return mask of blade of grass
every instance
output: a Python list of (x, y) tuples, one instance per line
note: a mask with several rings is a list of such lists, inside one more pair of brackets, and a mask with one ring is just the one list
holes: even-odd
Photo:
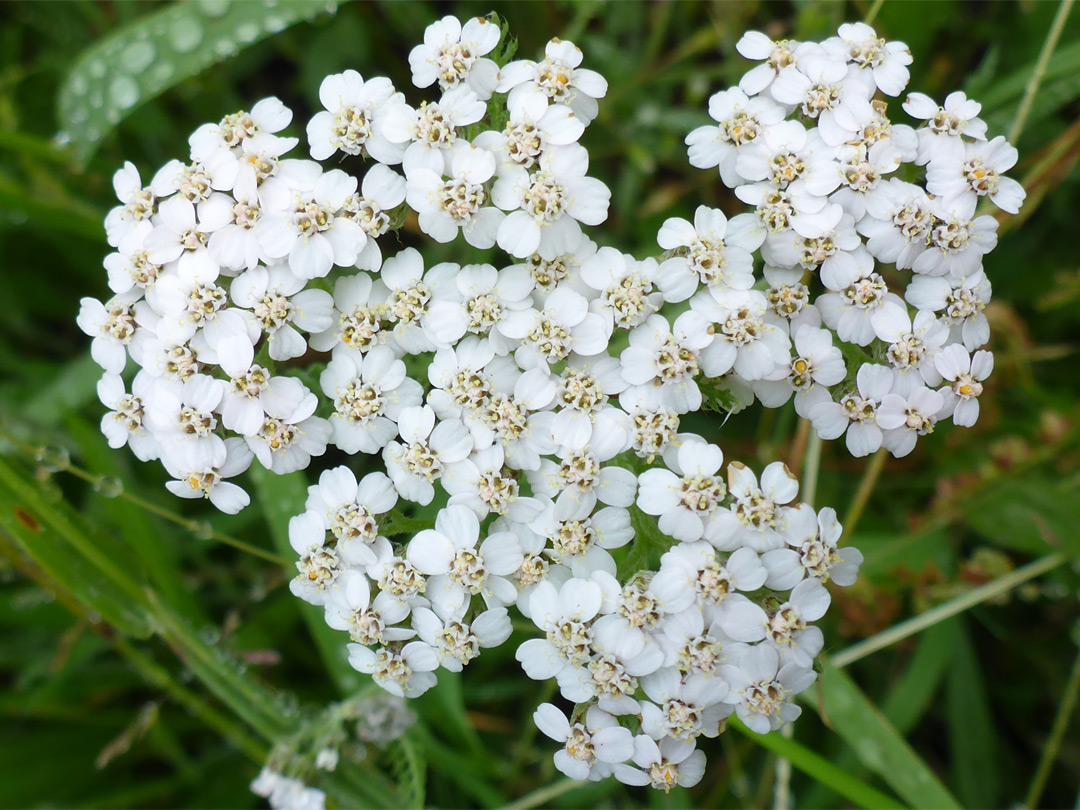
[(1025, 801), (1026, 808), (1035, 808), (1040, 801), (1053, 765), (1061, 746), (1080, 692), (1080, 653), (1074, 662), (1065, 691), (1055, 717), (1051, 731), (1043, 750)]
[(830, 662), (832, 667), (839, 669), (924, 630), (946, 619), (1003, 594), (1030, 580), (1042, 575), (1065, 563), (1069, 557), (1063, 554), (1051, 554), (1022, 567), (894, 626), (887, 630), (852, 646), (831, 657)]
[(954, 652), (946, 687), (946, 717), (951, 755), (951, 771), (958, 795), (967, 807), (1000, 807), (998, 792), (1000, 784), (996, 762), (996, 727), (989, 708), (983, 671), (979, 664), (969, 632), (961, 618), (954, 639)]
[(859, 780), (803, 745), (776, 733), (761, 735), (750, 730), (737, 717), (731, 717), (727, 725), (756, 742), (763, 747), (790, 762), (796, 768), (855, 804), (865, 808), (903, 808), (903, 804)]
[(96, 42), (74, 61), (58, 94), (57, 117), (63, 129), (60, 140), (68, 140), (74, 157), (84, 164), (107, 134), (134, 109), (178, 83), (235, 54), (246, 47), (297, 22), (334, 11), (336, 3), (304, 0), (251, 0), (235, 3), (175, 3), (140, 17)]
[(934, 773), (850, 678), (825, 659), (820, 677), (821, 691), (821, 705), (811, 698), (812, 692), (803, 693), (801, 701), (826, 717), (829, 725), (847, 744), (865, 766), (878, 775), (905, 801), (913, 807), (958, 808), (959, 804)]
[(1022, 133), (1047, 67), (1059, 40), (1072, 7), (1074, 0), (1061, 0), (1045, 41), (1026, 88), (1008, 137), (1009, 142), (1015, 144)]

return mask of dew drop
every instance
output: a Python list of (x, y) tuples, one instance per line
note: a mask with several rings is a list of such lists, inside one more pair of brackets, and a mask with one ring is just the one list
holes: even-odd
[(121, 495), (123, 491), (123, 485), (120, 479), (108, 476), (101, 476), (93, 483), (93, 488), (104, 497), (109, 498), (115, 498)]
[(163, 85), (172, 77), (174, 70), (173, 65), (167, 62), (159, 62), (148, 72), (148, 77), (151, 83), (159, 86)]
[(54, 145), (61, 148), (65, 147), (71, 143), (72, 137), (69, 132), (61, 130), (55, 134), (53, 141)]
[(109, 88), (109, 96), (112, 103), (121, 110), (127, 109), (135, 105), (139, 98), (139, 90), (135, 80), (127, 76), (117, 76), (111, 82)]
[(197, 47), (202, 40), (203, 34), (202, 28), (197, 20), (190, 18), (183, 18), (174, 25), (170, 33), (171, 42), (176, 51), (180, 53), (186, 53)]
[(287, 23), (285, 19), (277, 16), (268, 16), (264, 22), (264, 26), (267, 32), (272, 33), (277, 33), (283, 30), (287, 27)]
[(132, 44), (125, 49), (121, 58), (123, 66), (131, 73), (140, 73), (151, 65), (156, 55), (154, 46), (150, 42), (140, 41)]
[(89, 113), (86, 107), (80, 104), (73, 107), (68, 114), (67, 118), (70, 123), (76, 124), (80, 124), (86, 121), (89, 117)]
[(259, 32), (258, 26), (254, 23), (249, 22), (239, 26), (236, 31), (236, 35), (240, 42), (249, 43), (255, 40)]
[(88, 89), (88, 83), (86, 78), (81, 72), (73, 76), (69, 85), (69, 91), (75, 95), (84, 95)]
[(222, 57), (230, 56), (236, 53), (236, 44), (232, 41), (228, 39), (222, 39), (214, 44), (214, 50), (216, 54)]
[(199, 6), (205, 15), (213, 17), (219, 17), (225, 14), (228, 10), (230, 4), (230, 0), (200, 0)]
[(89, 75), (94, 78), (101, 78), (105, 76), (106, 72), (106, 65), (101, 61), (93, 61), (87, 65), (86, 70)]
[(60, 446), (43, 446), (37, 449), (35, 456), (36, 460), (49, 472), (57, 472), (65, 470), (70, 467), (70, 454), (66, 447)]

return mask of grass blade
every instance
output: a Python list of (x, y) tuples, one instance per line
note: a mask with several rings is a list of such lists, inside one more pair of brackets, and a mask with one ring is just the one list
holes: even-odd
[(260, 40), (295, 23), (335, 9), (337, 3), (308, 0), (249, 0), (234, 3), (227, 0), (203, 0), (199, 2), (176, 3), (140, 18), (95, 43), (75, 60), (59, 91), (57, 115), (62, 127), (61, 141), (67, 140), (75, 158), (84, 164), (108, 133), (135, 108), (171, 87)]
[(812, 698), (803, 702), (822, 713), (828, 724), (858, 756), (862, 764), (877, 774), (912, 807), (957, 808), (961, 806), (929, 767), (915, 752), (879, 710), (848, 676), (828, 661), (824, 661), (820, 679), (822, 696), (820, 708)]
[(861, 782), (852, 775), (798, 742), (776, 733), (762, 735), (749, 730), (736, 716), (728, 720), (728, 725), (770, 751), (787, 760), (796, 768), (855, 804), (865, 808), (902, 808), (904, 805), (883, 793)]

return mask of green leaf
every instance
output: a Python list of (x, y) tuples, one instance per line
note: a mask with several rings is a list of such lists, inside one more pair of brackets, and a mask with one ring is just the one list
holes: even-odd
[(998, 732), (989, 707), (983, 670), (979, 664), (970, 635), (963, 624), (958, 624), (954, 631), (954, 654), (947, 684), (946, 716), (955, 783), (959, 795), (968, 807), (1000, 807), (999, 798), (1000, 781), (998, 775), (996, 749)]
[(65, 502), (49, 502), (39, 486), (28, 480), (19, 472), (0, 461), (0, 529), (12, 538), (52, 579), (121, 632), (139, 638), (148, 638), (152, 632), (142, 587), (117, 561), (131, 558), (114, 541), (103, 535), (93, 534)]
[(671, 547), (674, 541), (661, 532), (658, 527), (658, 519), (641, 511), (636, 505), (631, 505), (630, 510), (631, 523), (634, 530), (634, 537), (629, 551), (618, 564), (618, 577), (622, 582), (640, 570), (655, 570), (661, 555)]
[(956, 627), (956, 620), (947, 620), (929, 628), (921, 635), (917, 648), (900, 680), (892, 688), (882, 707), (882, 712), (901, 734), (906, 734), (914, 729), (929, 708), (940, 687), (947, 668), (953, 656)]
[(1075, 485), (1046, 478), (1009, 476), (968, 502), (965, 509), (967, 523), (978, 533), (1004, 549), (1035, 554), (1045, 554), (1048, 550), (1065, 551), (1080, 557), (1080, 537), (1074, 529), (1080, 522), (1080, 499), (1077, 495)]
[(294, 24), (337, 9), (333, 0), (201, 0), (175, 4), (139, 18), (95, 43), (75, 60), (63, 83), (58, 96), (58, 119), (77, 161), (86, 162), (107, 134), (134, 109), (171, 87), (260, 40)]
[(728, 720), (729, 727), (735, 729), (777, 755), (786, 759), (796, 768), (855, 804), (865, 808), (901, 808), (905, 806), (892, 798), (861, 782), (849, 773), (803, 745), (778, 733), (758, 734), (750, 730), (735, 716)]
[(876, 773), (912, 807), (956, 808), (960, 806), (930, 768), (915, 752), (847, 674), (835, 668), (826, 659), (821, 676), (821, 707), (812, 699), (813, 692), (805, 693), (804, 703), (823, 713), (829, 725), (857, 755), (864, 766)]
[[(272, 473), (259, 465), (255, 465), (250, 472), (261, 511), (264, 516), (276, 549), (289, 560), (297, 557), (289, 542), (288, 529), (290, 518), (304, 512), (307, 495), (307, 480), (303, 473), (281, 476)], [(299, 607), (326, 666), (342, 694), (349, 695), (358, 690), (366, 680), (349, 665), (347, 648), (348, 636), (329, 627), (325, 622), (323, 609), (302, 602)]]
[(397, 788), (401, 796), (401, 808), (423, 808), (426, 788), (426, 764), (417, 746), (407, 734), (393, 742), (389, 748), (389, 755), (393, 772), (397, 782)]

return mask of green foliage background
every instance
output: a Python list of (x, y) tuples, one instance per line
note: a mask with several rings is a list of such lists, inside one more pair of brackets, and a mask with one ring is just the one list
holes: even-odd
[[(703, 203), (740, 210), (715, 176), (687, 165), (682, 138), (706, 119), (706, 99), (746, 70), (733, 45), (747, 27), (796, 38), (818, 38), (871, 11), (864, 2), (351, 3), (329, 11), (324, 4), (214, 0), (186, 5), (81, 0), (63, 3), (19, 2), (0, 5), (0, 712), (0, 807), (244, 807), (258, 804), (246, 787), (273, 743), (289, 736), (302, 749), (321, 709), (366, 687), (321, 629), (319, 616), (290, 595), (286, 519), (304, 499), (303, 479), (249, 475), (256, 505), (234, 518), (175, 501), (163, 490), (161, 468), (109, 451), (102, 437), (87, 338), (74, 326), (80, 296), (106, 297), (102, 216), (112, 204), (111, 172), (130, 159), (147, 175), (171, 157), (187, 157), (187, 133), (272, 93), (297, 111), (292, 131), (302, 137), (323, 75), (348, 68), (389, 77), (414, 99), (405, 55), (438, 15), (499, 13), (531, 59), (552, 35), (575, 41), (612, 87), (586, 137), (594, 170), (613, 190), (611, 218), (598, 238), (640, 256), (654, 252), (658, 225)], [(868, 557), (859, 584), (838, 592), (824, 628), (830, 662), (791, 739), (755, 737), (733, 727), (705, 745), (711, 766), (700, 786), (665, 796), (606, 782), (581, 786), (563, 782), (528, 718), (546, 689), (523, 678), (507, 644), (415, 703), (420, 723), (388, 752), (371, 751), (321, 783), (337, 806), (758, 807), (773, 802), (777, 754), (790, 759), (795, 807), (1075, 805), (1080, 746), (1070, 714), (1079, 688), (1076, 556), (1080, 551), (1079, 271), (1076, 244), (1080, 191), (1080, 14), (1067, 21), (1036, 90), (1018, 144), (1028, 201), (1020, 217), (1008, 220), (985, 269), (995, 288), (990, 314), (997, 365), (975, 430), (941, 429), (904, 460), (888, 460), (875, 487), (873, 465), (825, 446), (816, 502), (863, 512), (851, 539)], [(993, 135), (1011, 131), (1059, 6), (1056, 2), (888, 2), (873, 10), (880, 33), (907, 42), (915, 57), (910, 88), (936, 97), (961, 88), (982, 102)], [(752, 409), (728, 419), (703, 414), (692, 427), (718, 441), (728, 456), (760, 465), (781, 458), (798, 467), (806, 448), (793, 413)], [(425, 246), (430, 262), (455, 255)], [(402, 241), (420, 244), (408, 224)]]

